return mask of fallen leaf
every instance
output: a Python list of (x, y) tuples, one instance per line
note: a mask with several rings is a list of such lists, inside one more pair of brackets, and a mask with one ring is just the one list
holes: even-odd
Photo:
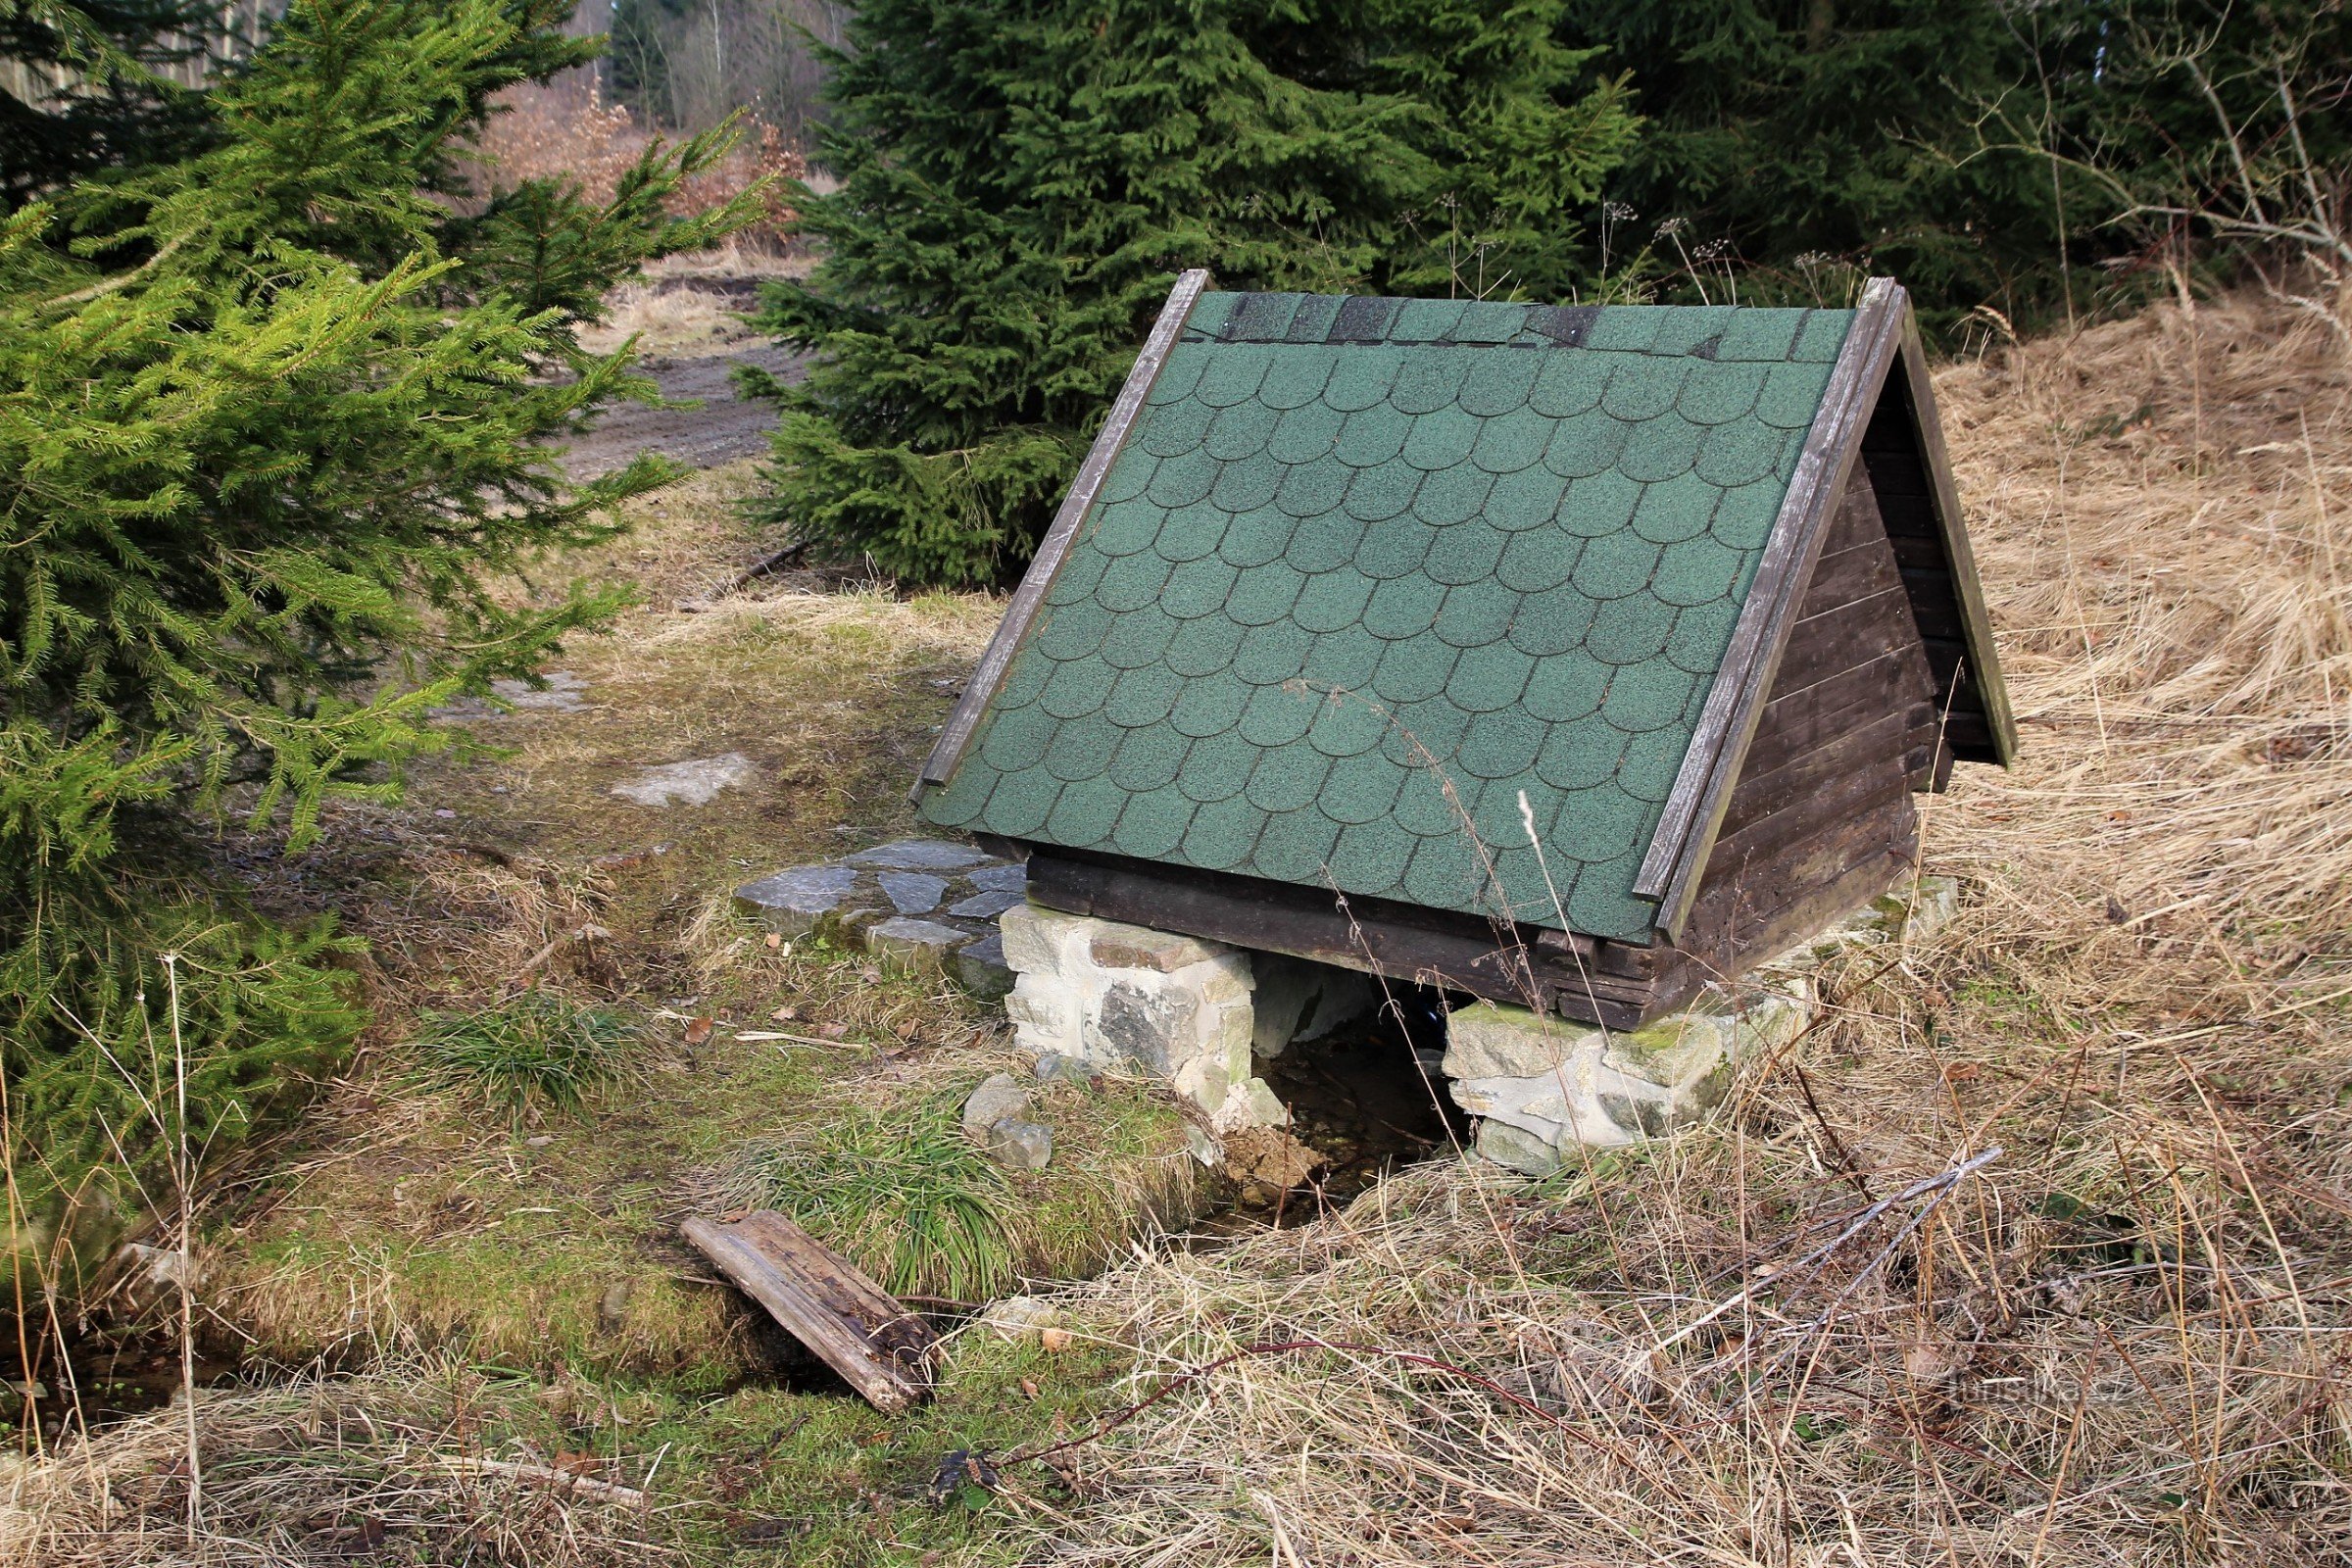
[(1942, 1071), (1942, 1079), (1948, 1083), (1965, 1082), (1977, 1078), (1982, 1070), (1980, 1064), (1972, 1062), (1961, 1062), (1947, 1065)]
[(1033, 1379), (1024, 1378), (1018, 1383), (1024, 1397), (1034, 1400), (1041, 1396), (1041, 1388)]
[(713, 1032), (715, 1021), (712, 1016), (705, 1015), (691, 1019), (684, 1033), (684, 1043), (689, 1046), (699, 1046), (709, 1042)]
[(912, 1018), (901, 1019), (895, 1026), (895, 1031), (901, 1039), (911, 1039), (916, 1032), (917, 1024)]
[(772, 951), (782, 948), (782, 939), (780, 935), (775, 933), (769, 933), (764, 939), (764, 945), (768, 950)]
[(771, 1021), (782, 1022), (797, 1021), (801, 1015), (797, 1006), (786, 1004), (775, 1008), (769, 1015)]
[(1066, 1349), (1071, 1346), (1073, 1338), (1069, 1330), (1063, 1328), (1049, 1326), (1040, 1331), (1040, 1342), (1043, 1348), (1050, 1352), (1058, 1352)]
[(838, 1021), (819, 1025), (816, 1032), (821, 1037), (827, 1040), (838, 1041), (846, 1037), (848, 1026)]
[(876, 966), (868, 965), (859, 969), (859, 979), (868, 984), (877, 984), (883, 979), (882, 971)]

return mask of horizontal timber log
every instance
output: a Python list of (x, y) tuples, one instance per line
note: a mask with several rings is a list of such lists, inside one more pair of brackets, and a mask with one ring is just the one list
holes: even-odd
[(1486, 921), (1386, 901), (1183, 867), (1029, 844), (1029, 895), (1048, 907), (1197, 936), (1247, 950), (1272, 952), (1521, 1005), (1531, 1005), (1617, 1028), (1633, 1028), (1687, 996), (1697, 981), (1676, 952), (1578, 938), (1585, 951), (1573, 951), (1540, 928)]

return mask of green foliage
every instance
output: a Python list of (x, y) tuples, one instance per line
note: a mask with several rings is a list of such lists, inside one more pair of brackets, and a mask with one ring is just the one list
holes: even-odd
[(747, 1198), (782, 1211), (846, 1255), (888, 1290), (969, 1300), (984, 1299), (1000, 1291), (1015, 1275), (1012, 1188), (1004, 1172), (964, 1136), (959, 1121), (960, 1096), (942, 1096), (884, 1110), (861, 1107), (824, 1129), (823, 1138), (754, 1147), (738, 1162)]
[[(0, 212), (0, 959), (11, 1083), (102, 1076), (92, 1054), (168, 940), (189, 919), (219, 934), (183, 989), (183, 1038), (196, 1058), (258, 1062), (281, 1046), (301, 1057), (356, 1022), (317, 964), (329, 938), (275, 936), (201, 887), (165, 890), (140, 877), (182, 811), (239, 813), (306, 843), (332, 796), (385, 797), (404, 760), (440, 743), (427, 710), (501, 674), (526, 673), (568, 633), (597, 624), (620, 603), (612, 588), (581, 588), (551, 608), (512, 609), (485, 582), (551, 550), (609, 537), (612, 506), (668, 476), (652, 459), (577, 488), (564, 485), (546, 446), (601, 403), (643, 390), (621, 355), (587, 355), (574, 336), (609, 287), (648, 257), (707, 245), (750, 209), (673, 221), (662, 198), (724, 149), (716, 136), (648, 153), (606, 205), (539, 181), (482, 202), (468, 195), (466, 158), (496, 91), (578, 64), (591, 47), (559, 34), (568, 0), (295, 0), (254, 57), (184, 106), (198, 129), (182, 139), (84, 149), (90, 169)], [(10, 1127), (17, 1150), (53, 1164), (91, 1145), (78, 1110), (23, 1108)], [(223, 1126), (270, 1076), (241, 1068), (220, 1077)], [(100, 17), (51, 0), (1, 0), (12, 22)], [(141, 812), (139, 855), (124, 850), (124, 811)]]
[(59, 910), (40, 930), (44, 937), (0, 956), (0, 1071), (6, 1079), (12, 1226), (27, 1278), (40, 1277), (72, 1297), (83, 1269), (104, 1261), (125, 1216), (175, 1197), (178, 1172), (227, 1153), (272, 1123), (300, 1089), (338, 1060), (365, 1020), (345, 956), (355, 946), (322, 922), (299, 931), (221, 916), (200, 903), (155, 901)]
[(1618, 85), (1583, 83), (1586, 56), (1551, 45), (1555, 3), (1431, 11), (1389, 0), (1245, 8), (1220, 0), (1039, 0), (1009, 8), (977, 0), (878, 0), (859, 9), (833, 71), (821, 160), (842, 181), (835, 195), (806, 198), (805, 231), (825, 243), (815, 277), (771, 291), (763, 324), (819, 361), (800, 387), (764, 386), (785, 405), (769, 515), (837, 557), (865, 557), (904, 579), (955, 583), (1004, 579), (1025, 563), (1177, 270), (1207, 266), (1226, 286), (1561, 291), (1573, 274), (1574, 228), (1556, 203), (1592, 192), (1632, 130)]
[[(171, 81), (163, 72), (202, 58), (207, 45), (226, 43), (218, 30), (222, 7), (195, 0), (0, 0), (0, 212), (12, 209), (29, 196), (112, 164), (142, 161), (164, 147), (202, 133), (201, 96)], [(5, 62), (21, 68), (12, 79)]]
[[(1711, 0), (1705, 5), (1659, 6), (1637, 0), (1569, 0), (1563, 37), (1632, 76), (1646, 127), (1608, 186), (1638, 248), (1649, 235), (1688, 295), (1707, 276), (1702, 252), (1744, 265), (1741, 298), (1807, 298), (1826, 260), (1900, 277), (1936, 323), (1989, 303), (2021, 325), (2089, 306), (2098, 294), (2193, 231), (2225, 237), (2217, 259), (2242, 260), (2250, 233), (2229, 229), (2256, 192), (2296, 207), (2303, 155), (2325, 189), (2348, 167), (2342, 84), (2352, 77), (2352, 14), (2336, 0), (2318, 6), (2226, 0), (2103, 0), (2064, 7), (2020, 0)], [(2281, 83), (2305, 110), (2297, 127), (2282, 114)]]
[(416, 1043), (422, 1076), (433, 1086), (477, 1096), (517, 1123), (536, 1108), (574, 1109), (594, 1091), (622, 1079), (637, 1031), (609, 1009), (582, 1006), (553, 993), (530, 989), (496, 1007), (428, 1015)]
[(1642, 139), (1610, 182), (1611, 196), (1637, 215), (1642, 236), (1679, 220), (1664, 249), (1671, 258), (1718, 247), (1747, 262), (1796, 271), (1799, 257), (1866, 257), (1929, 302), (1965, 307), (2015, 291), (2022, 276), (2037, 277), (2056, 258), (2047, 172), (2019, 158), (1968, 159), (1984, 109), (2030, 77), (2031, 63), (2010, 27), (2003, 0), (1711, 0), (1707, 5), (1659, 6), (1637, 0), (1569, 0), (1567, 37), (1605, 49), (1604, 61), (1631, 73), (1646, 122)]

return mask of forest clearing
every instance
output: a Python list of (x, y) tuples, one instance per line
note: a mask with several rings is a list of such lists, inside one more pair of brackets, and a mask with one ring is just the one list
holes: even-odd
[[(899, 234), (955, 204), (895, 206), (891, 156), (809, 165), (780, 137), (662, 145), (619, 115), (602, 165), (566, 148), (561, 111), (510, 146), (592, 186), (579, 211), (415, 202), (361, 243), (318, 196), (267, 307), (206, 305), (212, 238), (151, 244), (92, 283), (21, 218), (0, 262), (46, 294), (0, 320), (0, 432), (77, 555), (19, 531), (0, 662), (2, 899), (17, 1449), (0, 1459), (0, 1564), (1238, 1563), (2328, 1563), (2352, 1559), (2352, 290), (2323, 245), (2134, 249), (2094, 310), (2046, 269), (1973, 311), (1922, 283), (1934, 398), (2017, 733), (2014, 760), (1917, 785), (1917, 853), (1897, 895), (1951, 878), (1953, 911), (1814, 951), (1806, 1024), (1743, 1050), (1676, 1125), (1504, 1169), (1420, 1034), (1473, 999), (1362, 964), (1393, 1001), (1386, 1021), (1242, 1056), (1282, 1120), (1237, 1124), (1143, 1054), (1040, 1055), (1010, 923), (1003, 987), (876, 938), (867, 914), (782, 921), (741, 894), (783, 871), (894, 865), (893, 849), (960, 837), (913, 800), (1068, 489), (1177, 269), (1119, 250), (1084, 310), (1038, 286), (1024, 238), (999, 285)], [(860, 1399), (681, 1232), (768, 1212), (795, 1223), (939, 1337), (910, 1408)], [(1491, 251), (1528, 269), (1493, 299), (1840, 311), (1865, 298), (1862, 265), (1746, 270), (1651, 236), (1644, 274), (1494, 219)], [(148, 277), (209, 334), (254, 333), (127, 415), (118, 469), (66, 483), (101, 417), (41, 445), (42, 355), (91, 354), (90, 387), (129, 385), (63, 300), (141, 342)], [(1215, 286), (1450, 300), (1461, 262), (1409, 224), (1345, 237), (1346, 204), (1296, 270), (1226, 234)], [(882, 0), (771, 67), (843, 132), (879, 139), (923, 31)], [(743, 90), (687, 74), (692, 9), (623, 5), (610, 25), (648, 124)], [(468, 92), (584, 68), (550, 6), (526, 6)], [(400, 256), (396, 230), (503, 281), (432, 297), (310, 255)], [(432, 8), (318, 0), (286, 25), (438, 39)], [(89, 598), (90, 560), (199, 562), (150, 597)], [(976, 1105), (1007, 1075), (1041, 1152), (1013, 1158)], [(1621, 104), (1547, 98), (1597, 163)], [(235, 531), (300, 514), (321, 565)], [(308, 94), (285, 66), (257, 70), (256, 119)], [(167, 233), (230, 179), (153, 198)], [(598, 407), (629, 354), (659, 399)], [(123, 716), (81, 730), (58, 718), (96, 690)], [(959, 377), (1036, 382), (975, 403)]]

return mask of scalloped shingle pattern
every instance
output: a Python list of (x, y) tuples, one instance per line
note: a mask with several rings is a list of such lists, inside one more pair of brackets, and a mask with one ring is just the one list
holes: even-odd
[[(1559, 308), (1477, 302), (1203, 294), (951, 780), (926, 795), (922, 814), (945, 826), (1647, 942), (1654, 907), (1631, 886), (1682, 760), (1850, 320), (1850, 312), (1716, 308)], [(1519, 800), (1524, 792), (1543, 851), (1531, 846)]]

